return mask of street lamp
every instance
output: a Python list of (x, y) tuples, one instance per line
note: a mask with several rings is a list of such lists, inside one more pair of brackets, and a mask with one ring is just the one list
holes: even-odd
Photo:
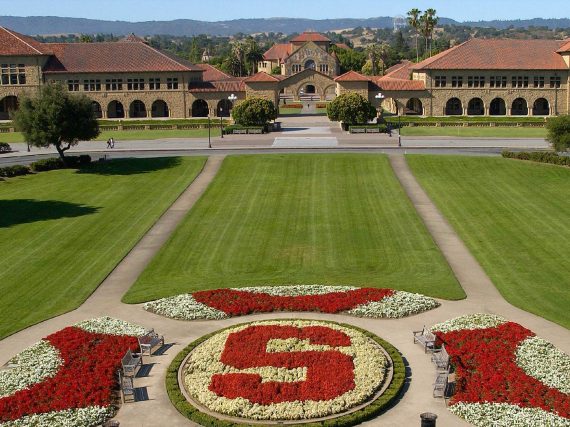
[(208, 116), (208, 145), (210, 149), (212, 148), (211, 141), (211, 117), (209, 113)]

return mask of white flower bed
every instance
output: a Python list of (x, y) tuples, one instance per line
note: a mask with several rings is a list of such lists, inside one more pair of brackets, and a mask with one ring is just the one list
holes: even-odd
[(113, 335), (118, 335), (141, 336), (146, 333), (146, 329), (140, 326), (121, 320), (108, 317), (101, 317), (80, 322), (74, 325), (75, 326), (88, 332), (95, 333)]
[(177, 296), (171, 297), (145, 303), (142, 307), (146, 310), (169, 318), (180, 320), (218, 320), (225, 319), (229, 317), (226, 313), (196, 301), (190, 293)]
[[(317, 418), (345, 412), (372, 397), (382, 386), (385, 380), (388, 361), (385, 355), (374, 341), (356, 330), (327, 322), (296, 320), (255, 322), (225, 330), (213, 336), (200, 345), (191, 353), (184, 370), (184, 383), (189, 394), (201, 404), (216, 413), (256, 420), (299, 420)], [(284, 352), (336, 350), (352, 357), (354, 365), (355, 388), (333, 399), (324, 401), (302, 401), (286, 402), (263, 405), (253, 403), (244, 398), (230, 399), (216, 394), (209, 389), (212, 376), (218, 374), (243, 373), (254, 373), (262, 376), (262, 382), (272, 381), (287, 382), (303, 381), (306, 377), (306, 368), (286, 369), (267, 366), (258, 368), (238, 370), (219, 361), (229, 335), (256, 325), (273, 326), (290, 326), (299, 327), (322, 326), (343, 332), (350, 337), (351, 347), (332, 347), (320, 345), (310, 345), (309, 341), (295, 339), (271, 340), (267, 347), (268, 352)]]
[(393, 295), (385, 298), (381, 301), (364, 304), (348, 311), (348, 314), (359, 317), (380, 318), (401, 318), (424, 312), (438, 307), (439, 303), (434, 299), (423, 295), (400, 291), (396, 291)]
[(514, 405), (503, 403), (461, 403), (463, 402), (449, 406), (450, 411), (474, 425), (478, 427), (570, 427), (570, 419), (564, 418), (543, 410), (536, 408), (524, 408)]
[(2, 427), (90, 427), (102, 425), (108, 419), (114, 416), (114, 408), (110, 407), (105, 407), (93, 406), (91, 407), (46, 413), (27, 416), (19, 419), (19, 420), (2, 423)]
[(276, 296), (293, 296), (316, 295), (322, 295), (332, 293), (346, 292), (358, 289), (359, 288), (348, 286), (313, 285), (290, 285), (288, 286), (267, 286), (255, 287), (231, 288), (234, 290), (255, 293), (261, 293)]
[(63, 362), (58, 351), (48, 342), (43, 340), (26, 349), (10, 360), (9, 364), (14, 366), (13, 368), (0, 371), (0, 398), (11, 395), (18, 391), (26, 389), (33, 385), (53, 376), (57, 373)]
[(440, 332), (444, 333), (461, 330), (469, 330), (484, 329), (496, 327), (507, 322), (503, 317), (495, 315), (485, 314), (473, 314), (452, 319), (435, 325), (430, 328), (432, 332)]
[(524, 370), (526, 374), (537, 379), (547, 386), (555, 388), (564, 393), (570, 394), (570, 356), (569, 356), (549, 342), (541, 338), (535, 336), (522, 341), (517, 348), (516, 357), (517, 364)]

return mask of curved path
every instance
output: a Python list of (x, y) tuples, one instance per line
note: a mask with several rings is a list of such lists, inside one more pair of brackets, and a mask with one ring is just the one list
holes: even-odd
[(329, 315), (313, 313), (285, 313), (251, 316), (218, 321), (204, 321), (186, 322), (167, 319), (144, 311), (140, 305), (121, 304), (121, 298), (205, 190), (216, 174), (223, 160), (223, 156), (210, 156), (202, 172), (81, 307), (71, 312), (33, 326), (0, 341), (0, 366), (14, 355), (47, 335), (81, 320), (108, 315), (153, 328), (165, 335), (168, 343), (175, 344), (163, 355), (145, 359), (145, 363), (153, 365), (148, 377), (137, 379), (135, 385), (147, 391), (149, 400), (123, 405), (116, 419), (124, 426), (164, 425), (167, 419), (170, 426), (184, 426), (195, 425), (179, 414), (169, 401), (164, 384), (165, 373), (170, 362), (186, 344), (204, 335), (230, 325), (254, 320), (297, 317), (345, 322), (367, 329), (389, 341), (402, 352), (409, 365), (411, 381), (407, 384), (407, 390), (397, 405), (378, 418), (363, 424), (367, 426), (399, 426), (418, 425), (420, 412), (433, 412), (438, 414), (441, 426), (466, 426), (467, 424), (447, 411), (443, 402), (432, 398), (431, 391), (435, 371), (429, 358), (419, 346), (412, 343), (411, 331), (464, 314), (483, 312), (499, 314), (524, 325), (570, 354), (570, 333), (565, 328), (511, 306), (501, 296), (485, 273), (412, 175), (402, 154), (389, 157), (395, 173), (468, 295), (466, 300), (455, 302), (441, 301), (442, 306), (435, 310), (405, 319), (389, 320), (360, 319), (344, 315)]

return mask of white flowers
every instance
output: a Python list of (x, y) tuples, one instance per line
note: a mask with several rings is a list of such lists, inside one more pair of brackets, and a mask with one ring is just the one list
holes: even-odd
[(161, 299), (145, 303), (142, 307), (146, 310), (165, 317), (180, 320), (221, 320), (229, 317), (226, 313), (210, 307), (204, 304), (197, 302), (191, 294), (182, 294), (182, 295)]
[(506, 323), (506, 319), (500, 316), (487, 314), (473, 314), (452, 319), (435, 325), (429, 329), (433, 332), (440, 332), (444, 333), (462, 330), (468, 330), (485, 329), (499, 326), (500, 325)]
[(102, 425), (106, 420), (114, 415), (114, 408), (110, 407), (91, 406), (91, 407), (52, 412), (27, 416), (14, 421), (2, 423), (2, 427), (90, 427)]
[(570, 357), (552, 344), (545, 340), (535, 336), (527, 339), (520, 343), (517, 349), (516, 356), (516, 363), (524, 370), (526, 374), (537, 379), (547, 386), (557, 389), (566, 394), (570, 394)]
[(12, 368), (4, 370), (0, 370), (0, 398), (11, 395), (20, 390), (23, 390), (31, 386), (55, 375), (63, 363), (58, 351), (48, 342), (43, 340), (26, 349), (10, 360), (9, 364)]
[(395, 291), (393, 295), (389, 296), (378, 302), (371, 302), (357, 307), (347, 312), (348, 314), (359, 317), (380, 318), (401, 318), (424, 312), (438, 307), (439, 303), (434, 299), (423, 295), (399, 291)]
[(465, 403), (461, 402), (449, 406), (450, 411), (466, 420), (470, 423), (478, 427), (570, 427), (570, 419), (564, 418), (543, 410), (536, 408), (524, 408), (514, 405), (503, 403)]
[(330, 293), (346, 292), (358, 289), (359, 288), (348, 286), (338, 286), (316, 285), (292, 285), (288, 286), (269, 286), (255, 287), (233, 288), (233, 289), (245, 292), (260, 293), (276, 296), (293, 296), (316, 295), (324, 295)]
[(121, 320), (108, 317), (101, 317), (80, 322), (74, 325), (75, 326), (88, 332), (112, 335), (142, 336), (146, 333), (146, 329), (140, 326)]

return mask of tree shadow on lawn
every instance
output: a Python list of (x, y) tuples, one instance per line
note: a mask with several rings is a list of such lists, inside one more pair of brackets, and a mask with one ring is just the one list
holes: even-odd
[(181, 164), (181, 159), (178, 157), (165, 157), (163, 158), (130, 158), (107, 160), (92, 163), (79, 169), (76, 173), (83, 174), (109, 175), (132, 175), (148, 173), (166, 169), (173, 168)]
[(72, 218), (96, 213), (99, 208), (58, 201), (46, 201), (26, 199), (15, 199), (11, 200), (0, 200), (0, 228), (7, 228), (15, 225), (64, 218)]

